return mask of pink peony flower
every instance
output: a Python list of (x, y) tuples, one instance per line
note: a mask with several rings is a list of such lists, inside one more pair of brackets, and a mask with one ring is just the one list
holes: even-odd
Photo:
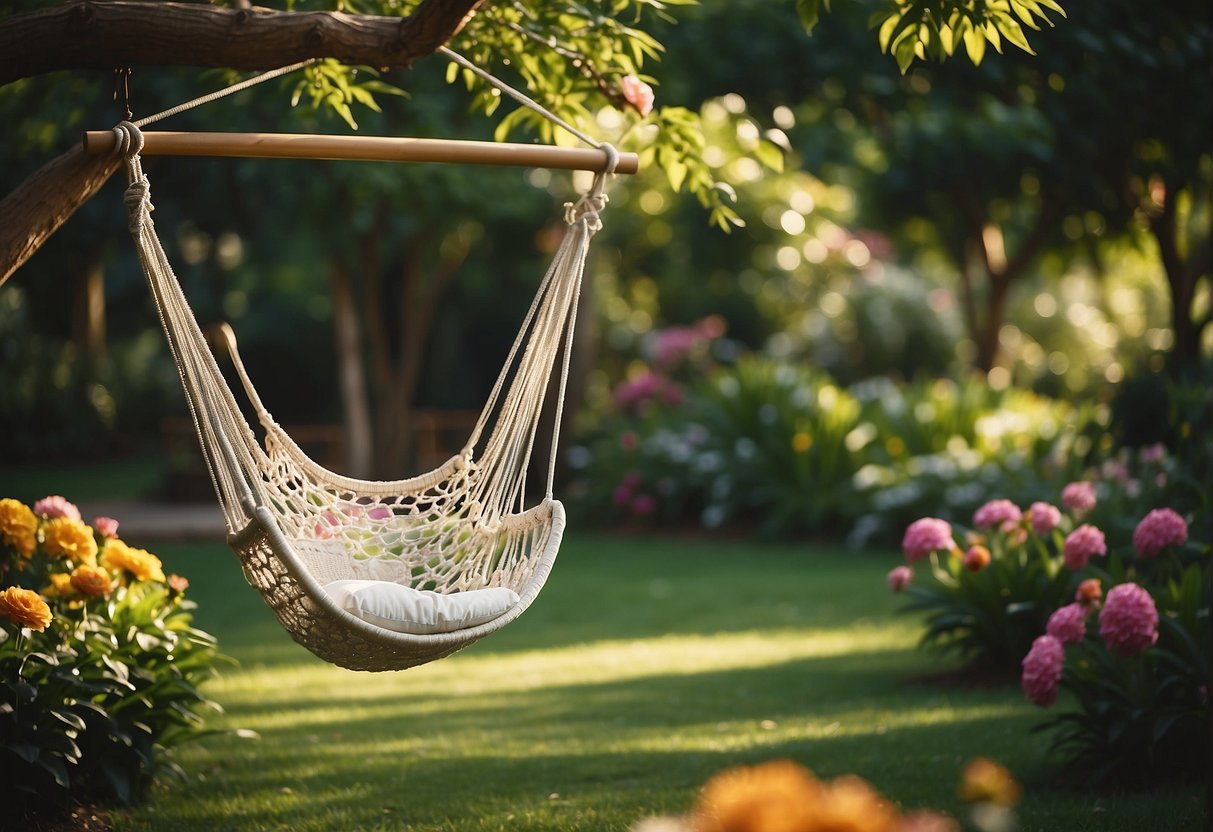
[(1163, 508), (1150, 511), (1135, 529), (1133, 540), (1138, 556), (1144, 558), (1156, 557), (1165, 549), (1183, 544), (1188, 539), (1188, 527), (1185, 521), (1180, 515), (1170, 508)]
[(1085, 606), (1099, 605), (1103, 594), (1100, 580), (1096, 578), (1091, 578), (1082, 581), (1076, 591), (1075, 600)]
[(1065, 538), (1063, 552), (1066, 566), (1073, 571), (1077, 571), (1085, 567), (1092, 556), (1103, 556), (1107, 554), (1105, 537), (1102, 531), (1090, 524), (1084, 524), (1073, 531)]
[(105, 538), (109, 539), (116, 538), (119, 525), (118, 521), (112, 518), (103, 516), (98, 516), (92, 521), (92, 525), (98, 534)]
[(997, 499), (988, 502), (976, 511), (973, 518), (974, 525), (979, 528), (992, 528), (996, 526), (1003, 526), (1016, 523), (1022, 519), (1022, 512), (1014, 503), (1005, 499)]
[(903, 565), (894, 568), (889, 572), (886, 578), (887, 583), (891, 591), (895, 593), (900, 593), (912, 582), (913, 572), (909, 566)]
[(1062, 503), (1068, 510), (1078, 513), (1083, 513), (1092, 509), (1096, 504), (1096, 497), (1094, 486), (1090, 483), (1083, 480), (1066, 485), (1062, 492)]
[(1061, 519), (1061, 511), (1056, 507), (1046, 502), (1035, 502), (1029, 508), (1027, 514), (1030, 520), (1033, 530), (1037, 536), (1044, 537), (1050, 534), (1058, 525)]
[(1056, 701), (1064, 664), (1064, 646), (1055, 636), (1047, 634), (1036, 638), (1029, 652), (1022, 661), (1021, 687), (1030, 700), (1041, 707), (1051, 707)]
[(903, 537), (902, 548), (909, 563), (914, 563), (928, 556), (932, 551), (943, 550), (950, 551), (957, 548), (952, 536), (952, 529), (947, 521), (936, 518), (921, 518), (909, 525)]
[(620, 435), (620, 448), (626, 451), (635, 450), (639, 444), (639, 437), (634, 431), (627, 431)]
[(1107, 594), (1104, 607), (1099, 616), (1100, 635), (1109, 649), (1122, 655), (1129, 656), (1139, 653), (1156, 643), (1158, 636), (1158, 613), (1153, 599), (1146, 590), (1132, 582), (1113, 587)]
[(1046, 629), (1047, 634), (1054, 637), (1063, 644), (1076, 644), (1082, 641), (1086, 632), (1086, 618), (1089, 610), (1080, 603), (1076, 602), (1060, 608), (1053, 612), (1048, 621)]
[(81, 513), (75, 505), (61, 496), (51, 495), (35, 502), (33, 509), (34, 513), (46, 519), (67, 518), (77, 521), (81, 521)]
[(646, 116), (652, 111), (655, 100), (655, 95), (651, 86), (633, 75), (622, 76), (619, 85), (625, 99), (638, 111), (641, 116)]

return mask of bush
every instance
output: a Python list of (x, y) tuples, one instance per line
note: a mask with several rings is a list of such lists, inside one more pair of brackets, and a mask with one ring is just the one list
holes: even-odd
[[(901, 545), (908, 563), (889, 572), (889, 587), (910, 597), (903, 613), (926, 613), (922, 644), (954, 654), (964, 661), (996, 670), (1013, 671), (1045, 627), (1050, 613), (1072, 596), (1091, 558), (1106, 554), (1102, 533), (1081, 519), (1094, 506), (1094, 491), (1087, 483), (1069, 485), (1063, 499), (1068, 512), (1040, 501), (1025, 511), (1006, 499), (992, 500), (974, 512), (973, 529), (960, 536), (960, 543), (951, 524), (940, 518), (921, 518), (908, 526)], [(929, 563), (929, 578), (919, 581), (913, 574), (914, 565)]]
[(994, 391), (976, 378), (960, 383), (944, 379), (901, 386), (877, 379), (842, 389), (827, 375), (790, 363), (749, 355), (728, 366), (702, 365), (700, 373), (680, 376), (655, 357), (649, 369), (616, 387), (612, 412), (600, 419), (595, 432), (568, 456), (576, 474), (569, 490), (570, 502), (588, 522), (697, 523), (711, 529), (737, 523), (769, 535), (850, 533), (849, 542), (857, 547), (894, 539), (894, 531), (928, 510), (954, 520), (1001, 492), (1030, 503), (1078, 473), (1094, 442), (1083, 433), (1100, 427), (1097, 408), (1075, 408), (1021, 391)]
[(1055, 733), (1052, 749), (1079, 779), (1093, 783), (1112, 781), (1149, 785), (1163, 778), (1207, 772), (1210, 766), (1208, 693), (1213, 680), (1213, 640), (1210, 636), (1210, 546), (1187, 542), (1188, 523), (1170, 508), (1150, 512), (1136, 527), (1132, 555), (1122, 547), (1108, 558), (1107, 569), (1093, 568), (1096, 584), (1088, 584), (1077, 600), (1057, 610), (1023, 661), (1022, 685), (1027, 696), (1044, 708), (1056, 703), (1059, 687), (1072, 693), (1077, 707), (1048, 719), (1040, 728)]
[(202, 695), (197, 686), (212, 675), (219, 656), (213, 637), (191, 626), (191, 603), (182, 596), (188, 582), (176, 575), (165, 575), (157, 557), (116, 538), (117, 522), (99, 517), (92, 528), (81, 521), (77, 508), (57, 496), (37, 502), (33, 510), (14, 499), (0, 500), (0, 585), (7, 586), (0, 594), (0, 758), (15, 809), (61, 808), (69, 801), (132, 801), (139, 797), (157, 772), (176, 770), (161, 752), (200, 735), (203, 723), (200, 710), (218, 707)]

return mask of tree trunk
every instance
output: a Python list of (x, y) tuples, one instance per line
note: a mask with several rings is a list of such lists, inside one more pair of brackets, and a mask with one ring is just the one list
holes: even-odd
[(1160, 255), (1171, 296), (1171, 321), (1174, 340), (1168, 362), (1171, 373), (1177, 377), (1200, 362), (1203, 333), (1210, 320), (1210, 314), (1199, 321), (1194, 317), (1197, 283), (1209, 273), (1209, 251), (1208, 242), (1186, 260), (1181, 253), (1176, 208), (1177, 192), (1168, 185), (1160, 210), (1151, 218), (1149, 227), (1158, 244)]
[(87, 368), (88, 376), (94, 378), (96, 365), (106, 357), (106, 332), (104, 271), (106, 246), (102, 245), (92, 250), (88, 256), (81, 274), (73, 311), (73, 341), (83, 366)]
[(353, 296), (352, 281), (347, 270), (335, 265), (331, 272), (332, 305), (337, 353), (337, 368), (343, 408), (343, 429), (346, 475), (364, 480), (373, 474), (373, 436), (368, 393), (363, 368), (360, 332)]

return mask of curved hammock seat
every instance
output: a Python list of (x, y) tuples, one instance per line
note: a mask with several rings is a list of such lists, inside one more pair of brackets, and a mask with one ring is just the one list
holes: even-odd
[[(566, 234), (546, 273), (478, 421), (462, 451), (434, 471), (409, 479), (391, 482), (364, 481), (335, 474), (311, 460), (266, 411), (227, 332), (233, 366), (261, 429), (261, 440), (242, 413), (170, 265), (152, 223), (149, 184), (140, 164), (141, 133), (125, 121), (115, 131), (130, 185), (125, 194), (130, 230), (187, 398), (196, 431), (229, 531), (228, 542), (241, 560), (247, 581), (258, 590), (294, 639), (322, 659), (353, 670), (399, 670), (444, 657), (493, 632), (518, 617), (538, 596), (557, 556), (565, 523), (564, 506), (551, 495), (557, 442), (554, 428), (548, 461), (546, 497), (526, 507), (526, 475), (538, 435), (539, 419), (554, 371), (557, 376), (555, 425), (559, 425), (577, 304), (588, 245), (599, 227), (607, 171), (598, 174), (588, 194), (565, 207)], [(346, 580), (377, 581), (434, 592), (448, 600), (476, 590), (507, 587), (510, 603), (457, 629), (411, 632), (385, 627), (354, 614), (324, 587)]]

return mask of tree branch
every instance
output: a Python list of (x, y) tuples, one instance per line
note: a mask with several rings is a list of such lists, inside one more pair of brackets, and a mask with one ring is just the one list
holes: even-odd
[(248, 9), (222, 8), (200, 3), (146, 2), (139, 0), (79, 0), (60, 6), (13, 16), (0, 23), (0, 86), (25, 77), (66, 69), (103, 69), (140, 66), (203, 66), (251, 70), (276, 68), (310, 58), (334, 58), (346, 64), (369, 65), (382, 68), (408, 67), (449, 40), (481, 0), (426, 0), (407, 18), (346, 14), (338, 12), (287, 12), (260, 8)]
[[(55, 70), (160, 65), (218, 66), (244, 70), (276, 68), (308, 58), (333, 57), (345, 63), (406, 68), (448, 41), (482, 0), (425, 0), (407, 19), (320, 12), (298, 13), (256, 9), (227, 9), (192, 3), (82, 0), (0, 21), (0, 84)], [(120, 167), (118, 157), (86, 157), (76, 147), (38, 170), (0, 202), (0, 216), (7, 218), (0, 230), (0, 286)]]

